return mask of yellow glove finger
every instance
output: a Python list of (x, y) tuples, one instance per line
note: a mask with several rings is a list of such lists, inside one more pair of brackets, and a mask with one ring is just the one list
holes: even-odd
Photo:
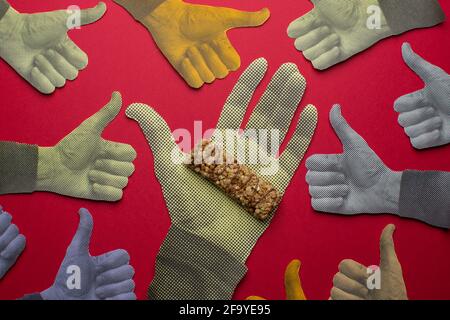
[(229, 40), (225, 34), (218, 37), (211, 42), (214, 49), (217, 53), (220, 58), (227, 68), (232, 71), (235, 71), (240, 68), (241, 62), (240, 56)]
[(300, 279), (299, 272), (301, 264), (300, 260), (294, 260), (289, 263), (286, 269), (285, 276), (285, 284), (286, 296), (287, 300), (306, 300), (306, 297), (303, 291)]
[(194, 88), (200, 88), (203, 84), (204, 82), (190, 60), (191, 59), (185, 58), (184, 58), (181, 63), (178, 71), (183, 77), (188, 84), (190, 86)]
[(250, 296), (245, 299), (247, 300), (255, 300), (253, 301), (262, 300), (266, 300), (265, 298), (257, 296)]
[(256, 12), (250, 12), (242, 11), (234, 9), (221, 7), (217, 9), (220, 14), (222, 21), (224, 25), (227, 29), (243, 27), (254, 27), (259, 26), (266, 22), (270, 15), (270, 11), (266, 8)]

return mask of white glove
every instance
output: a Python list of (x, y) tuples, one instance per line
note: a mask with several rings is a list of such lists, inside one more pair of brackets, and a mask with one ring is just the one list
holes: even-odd
[(414, 52), (408, 42), (404, 43), (402, 49), (403, 57), (405, 62), (425, 83), (425, 88), (415, 92), (400, 97), (395, 103), (395, 110), (400, 113), (398, 120), (399, 124), (405, 128), (405, 132), (410, 138), (411, 143), (416, 149), (421, 149), (444, 145), (450, 143), (450, 76), (442, 69), (426, 61)]
[[(10, 7), (0, 22), (0, 56), (24, 78), (42, 93), (49, 94), (54, 92), (55, 88), (64, 87), (66, 80), (74, 80), (78, 75), (78, 71), (86, 67), (88, 63), (88, 56), (67, 36), (67, 31), (72, 27), (71, 22), (73, 11), (67, 10), (30, 14), (22, 14)], [(81, 26), (92, 23), (100, 19), (106, 11), (106, 5), (101, 1), (95, 8), (80, 10), (80, 22)]]

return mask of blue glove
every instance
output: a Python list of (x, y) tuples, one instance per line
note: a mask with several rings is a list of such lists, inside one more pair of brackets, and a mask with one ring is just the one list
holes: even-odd
[(99, 256), (93, 257), (89, 254), (89, 245), (93, 227), (93, 222), (92, 217), (88, 210), (84, 209), (79, 209), (80, 221), (77, 231), (72, 241), (67, 250), (66, 255), (58, 272), (54, 283), (51, 287), (41, 293), (42, 299), (48, 300), (135, 300), (136, 296), (134, 292), (135, 283), (132, 279), (134, 275), (134, 269), (129, 263), (130, 257), (126, 251), (121, 249), (109, 252)]
[(25, 248), (26, 240), (24, 236), (20, 234), (18, 228), (15, 224), (11, 224), (12, 218), (10, 214), (3, 211), (0, 205), (0, 279), (4, 276), (9, 269), (13, 266), (19, 256)]

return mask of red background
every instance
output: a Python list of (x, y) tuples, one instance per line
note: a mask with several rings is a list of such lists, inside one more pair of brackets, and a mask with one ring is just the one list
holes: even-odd
[[(194, 120), (202, 120), (205, 129), (214, 127), (227, 97), (240, 74), (251, 61), (263, 55), (269, 62), (269, 72), (256, 94), (252, 108), (276, 69), (284, 62), (296, 62), (309, 84), (301, 106), (312, 103), (319, 109), (319, 124), (308, 154), (341, 152), (341, 146), (328, 121), (328, 113), (333, 103), (342, 103), (344, 116), (387, 164), (394, 169), (450, 170), (449, 146), (423, 151), (415, 151), (397, 121), (392, 102), (398, 97), (421, 88), (424, 84), (403, 64), (400, 47), (404, 41), (409, 41), (415, 50), (433, 63), (450, 72), (450, 22), (432, 28), (416, 30), (397, 37), (391, 37), (348, 61), (324, 72), (315, 71), (296, 49), (286, 34), (288, 23), (312, 9), (310, 1), (286, 0), (195, 0), (195, 2), (253, 10), (266, 6), (271, 9), (271, 19), (262, 27), (229, 31), (229, 36), (242, 57), (242, 68), (224, 79), (195, 92), (186, 85), (162, 56), (145, 28), (135, 22), (127, 12), (111, 1), (107, 1), (108, 11), (98, 23), (70, 32), (70, 37), (89, 55), (90, 63), (77, 79), (50, 96), (41, 95), (12, 70), (5, 62), (0, 62), (1, 123), (0, 139), (48, 146), (53, 145), (107, 102), (112, 91), (118, 90), (123, 94), (124, 106), (120, 115), (104, 132), (104, 138), (132, 144), (137, 151), (136, 169), (120, 203), (110, 203), (87, 201), (46, 193), (0, 196), (0, 204), (13, 215), (13, 220), (27, 238), (27, 247), (15, 266), (0, 283), (0, 298), (14, 299), (31, 292), (41, 291), (51, 285), (78, 223), (77, 209), (84, 206), (93, 213), (95, 226), (91, 244), (91, 254), (96, 255), (118, 248), (128, 249), (135, 272), (137, 298), (144, 299), (148, 285), (153, 277), (155, 257), (170, 225), (169, 217), (159, 185), (154, 175), (152, 155), (138, 125), (124, 116), (125, 107), (134, 102), (144, 102), (155, 108), (173, 129), (184, 128), (193, 129)], [(378, 241), (382, 228), (389, 223), (397, 224), (395, 240), (410, 299), (450, 299), (450, 237), (448, 232), (414, 221), (387, 215), (346, 217), (314, 212), (311, 208), (303, 162), (292, 182), (270, 227), (259, 241), (247, 263), (249, 271), (236, 291), (235, 298), (241, 299), (254, 293), (273, 299), (284, 299), (283, 276), (285, 267), (291, 259), (298, 258), (302, 261), (301, 275), (305, 291), (309, 299), (327, 299), (338, 264), (343, 258), (352, 258), (366, 264), (377, 264), (379, 260)], [(46, 1), (10, 0), (18, 11), (29, 13), (67, 8), (74, 0)], [(82, 8), (95, 5), (95, 0), (76, 0)], [(450, 1), (441, 1), (444, 11), (450, 16)]]

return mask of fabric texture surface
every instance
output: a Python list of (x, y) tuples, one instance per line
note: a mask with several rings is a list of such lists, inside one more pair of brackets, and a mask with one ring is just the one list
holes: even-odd
[(450, 229), (450, 172), (426, 171), (418, 171), (406, 170), (403, 174), (401, 185), (399, 212), (401, 216), (412, 218), (422, 221), (434, 226)]
[(395, 34), (399, 34), (415, 28), (421, 28), (434, 26), (445, 21), (445, 15), (440, 6), (438, 0), (404, 0), (400, 1), (396, 0), (378, 0), (391, 30)]
[[(264, 176), (282, 195), (296, 171), (311, 141), (317, 122), (317, 109), (311, 105), (304, 108), (293, 135), (286, 148), (277, 159), (279, 147), (291, 123), (292, 119), (305, 90), (305, 80), (294, 64), (284, 64), (276, 73), (259, 103), (254, 110), (245, 130), (239, 133), (239, 129), (253, 94), (267, 71), (267, 62), (263, 59), (256, 59), (243, 74), (234, 88), (225, 105), (211, 139), (229, 154), (238, 155), (238, 144), (245, 150), (256, 150), (259, 156), (255, 163), (245, 162), (253, 171)], [(245, 209), (234, 201), (218, 188), (189, 168), (183, 162), (188, 156), (179, 149), (166, 122), (151, 108), (143, 104), (133, 104), (127, 108), (126, 115), (139, 123), (150, 145), (154, 156), (156, 176), (161, 184), (164, 196), (172, 221), (172, 225), (196, 235), (223, 249), (241, 263), (245, 263), (258, 239), (269, 226), (273, 213), (264, 221), (259, 221), (247, 213)], [(200, 295), (192, 292), (187, 296), (182, 296), (173, 289), (163, 293), (153, 286), (151, 292), (157, 292), (159, 296), (192, 299), (218, 299), (216, 283), (203, 283), (202, 288), (210, 288), (202, 291)], [(258, 144), (258, 140), (247, 136), (251, 129), (273, 130), (279, 134), (274, 136), (273, 149), (268, 145)], [(194, 256), (198, 256), (203, 253), (191, 252), (192, 248), (199, 247), (180, 240), (179, 245)], [(180, 283), (186, 274), (178, 274), (175, 279), (157, 280), (161, 283)], [(231, 141), (223, 139), (224, 133), (227, 129), (233, 133)], [(237, 270), (233, 288), (238, 284), (241, 272)], [(164, 245), (159, 255), (166, 257)], [(229, 299), (229, 294), (223, 294), (222, 299)], [(228, 272), (218, 269), (216, 273)], [(191, 266), (186, 272), (195, 267)]]
[(8, 2), (4, 0), (0, 0), (0, 19), (2, 19), (4, 15), (5, 15), (7, 11), (10, 7), (9, 3)]
[(34, 145), (21, 144), (12, 142), (0, 142), (0, 194), (17, 193), (30, 193), (35, 191), (37, 175), (38, 155), (38, 147)]

